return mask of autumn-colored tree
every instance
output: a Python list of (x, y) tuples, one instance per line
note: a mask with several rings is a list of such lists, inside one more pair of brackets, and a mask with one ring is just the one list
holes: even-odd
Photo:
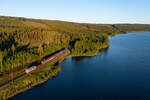
[(43, 49), (42, 45), (39, 45), (38, 50), (41, 56), (42, 52), (43, 54)]
[(14, 44), (12, 44), (11, 49), (13, 55), (13, 57), (15, 52), (15, 48)]

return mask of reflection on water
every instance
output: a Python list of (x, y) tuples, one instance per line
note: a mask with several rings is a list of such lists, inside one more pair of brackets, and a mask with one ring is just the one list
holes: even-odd
[(89, 59), (93, 57), (87, 56), (88, 57), (83, 56), (79, 56), (77, 57), (72, 57), (72, 60), (76, 61), (80, 61), (85, 59)]
[[(73, 59), (72, 60), (76, 61), (80, 61), (86, 59), (91, 59), (95, 56), (75, 56), (71, 58)], [(109, 49), (110, 48), (106, 48), (102, 50), (101, 50), (99, 54), (96, 55), (98, 55), (102, 54), (107, 55), (107, 53)]]

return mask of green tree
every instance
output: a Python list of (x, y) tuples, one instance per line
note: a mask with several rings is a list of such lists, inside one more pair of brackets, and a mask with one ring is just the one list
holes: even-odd
[[(14, 59), (15, 47), (13, 43), (11, 49), (11, 50), (13, 54), (13, 61)], [(11, 73), (12, 82), (13, 84), (13, 62), (12, 64), (12, 75)]]
[(0, 65), (1, 69), (0, 67), (2, 73), (3, 71), (3, 53), (4, 52), (0, 51)]
[(41, 56), (42, 52), (43, 54), (43, 49), (42, 45), (39, 45), (38, 50)]

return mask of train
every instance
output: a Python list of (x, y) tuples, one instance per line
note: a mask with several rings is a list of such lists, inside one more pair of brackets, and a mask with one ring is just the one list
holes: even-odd
[(27, 73), (27, 74), (37, 69), (37, 66), (33, 66), (29, 68), (24, 71)]
[(48, 58), (41, 61), (41, 64), (37, 65), (38, 66), (33, 66), (29, 68), (28, 67), (25, 71), (26, 74), (32, 73), (31, 72), (36, 70), (37, 69), (41, 68), (41, 67), (45, 65), (43, 64), (46, 64), (53, 60), (54, 60), (60, 56), (61, 55), (65, 53), (66, 51), (66, 49), (62, 49), (61, 51), (55, 54)]

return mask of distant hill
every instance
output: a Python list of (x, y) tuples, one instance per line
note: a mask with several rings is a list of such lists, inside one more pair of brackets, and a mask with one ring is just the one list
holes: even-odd
[[(32, 19), (22, 18), (12, 17), (0, 16), (0, 35), (1, 35), (0, 39), (3, 40), (7, 40), (11, 41), (12, 44), (14, 40), (16, 42), (20, 45), (25, 45), (29, 44), (32, 48), (32, 46), (37, 46), (40, 44), (48, 44), (60, 42), (64, 42), (68, 39), (70, 38), (70, 34), (96, 33), (107, 34), (113, 34), (131, 32), (146, 31), (150, 31), (150, 25), (138, 24), (118, 24), (114, 25), (108, 24), (90, 24), (80, 23), (76, 23), (61, 21), (48, 20)], [(65, 38), (61, 38), (61, 41), (57, 41), (60, 37), (64, 37)]]

